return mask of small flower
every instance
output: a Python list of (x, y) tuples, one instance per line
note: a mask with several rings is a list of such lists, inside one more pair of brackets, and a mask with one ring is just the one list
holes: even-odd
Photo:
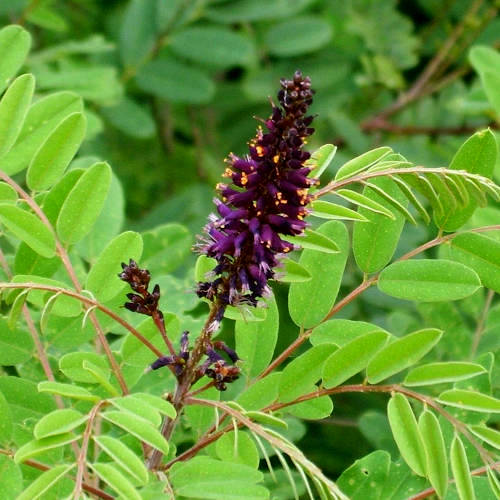
[(278, 95), (279, 107), (273, 104), (272, 115), (264, 122), (268, 132), (259, 127), (256, 137), (250, 141), (248, 154), (243, 158), (230, 154), (224, 176), (231, 180), (231, 184), (220, 183), (217, 187), (221, 197), (214, 200), (219, 216), (213, 215), (205, 228), (206, 240), (199, 246), (200, 252), (218, 260), (213, 272), (214, 280), (198, 283), (197, 294), (222, 305), (236, 305), (245, 302), (255, 306), (258, 299), (271, 293), (267, 282), (275, 276), (274, 268), (280, 265), (280, 257), (295, 249), (294, 245), (281, 237), (300, 235), (308, 224), (303, 219), (309, 212), (306, 207), (310, 200), (308, 189), (318, 181), (307, 176), (312, 170), (304, 165), (310, 154), (302, 149), (307, 139), (315, 130), (309, 127), (314, 117), (306, 115), (314, 92), (310, 86), (310, 79), (297, 71), (292, 80), (282, 80)]
[(176, 377), (180, 376), (183, 372), (187, 362), (190, 356), (189, 348), (188, 331), (184, 331), (181, 337), (180, 348), (179, 353), (176, 355), (166, 356), (159, 358), (153, 363), (149, 366), (151, 370), (156, 370), (164, 366), (174, 366), (174, 370)]
[(238, 379), (240, 374), (240, 370), (239, 367), (229, 364), (215, 349), (224, 351), (234, 364), (240, 359), (234, 350), (230, 348), (222, 341), (216, 341), (213, 345), (211, 344), (206, 345), (206, 351), (207, 358), (203, 364), (198, 369), (198, 377), (205, 375), (210, 378), (214, 379), (214, 386), (221, 391), (226, 391), (226, 383), (230, 383)]
[(155, 285), (152, 293), (148, 293), (148, 289), (150, 280), (150, 274), (148, 270), (139, 268), (134, 260), (130, 259), (129, 264), (121, 263), (123, 271), (117, 275), (118, 277), (129, 284), (136, 293), (128, 293), (127, 296), (130, 302), (125, 303), (124, 307), (131, 311), (150, 316), (156, 313), (162, 318), (162, 313), (158, 309), (158, 305), (160, 297), (160, 289), (159, 285)]

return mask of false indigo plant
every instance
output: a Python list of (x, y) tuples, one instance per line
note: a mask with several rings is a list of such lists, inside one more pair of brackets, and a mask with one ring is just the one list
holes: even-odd
[[(230, 182), (217, 186), (216, 210), (197, 245), (196, 291), (178, 276), (192, 277), (194, 270), (179, 266), (176, 276), (168, 275), (162, 261), (180, 253), (180, 240), (190, 233), (177, 223), (141, 233), (130, 231), (109, 235), (109, 211), (115, 207), (109, 165), (99, 161), (83, 169), (79, 163), (64, 172), (86, 134), (82, 102), (66, 91), (40, 98), (31, 106), (35, 80), (28, 73), (13, 80), (0, 100), (0, 198), (0, 222), (4, 236), (0, 258), (4, 315), (0, 319), (0, 490), (5, 498), (197, 499), (274, 498), (344, 499), (454, 497), (465, 499), (498, 495), (500, 432), (494, 414), (500, 412), (496, 363), (499, 309), (495, 294), (500, 292), (498, 207), (500, 189), (493, 180), (498, 147), (491, 129), (478, 131), (465, 141), (446, 168), (416, 166), (384, 145), (327, 170), (336, 148), (328, 143), (310, 154), (303, 148), (313, 131), (308, 109), (312, 102), (311, 82), (297, 71), (291, 80), (282, 80), (277, 100), (243, 157), (230, 154), (224, 175)], [(334, 413), (351, 417), (342, 393), (377, 392), (377, 409), (388, 398), (387, 413), (368, 411), (359, 418), (360, 427), (377, 449), (332, 478), (309, 460), (296, 444), (303, 432), (303, 420), (320, 421)], [(13, 76), (27, 53), (29, 35), (20, 25), (0, 29), (0, 84)], [(399, 245), (406, 221), (422, 226), (428, 222), (428, 240), (412, 249), (413, 236)], [(26, 189), (11, 177), (27, 166)], [(387, 297), (398, 300), (398, 314), (387, 314)], [(364, 315), (373, 310), (374, 324), (355, 312), (356, 305)], [(391, 435), (396, 445), (385, 451)], [(275, 353), (279, 335), (283, 350)]]

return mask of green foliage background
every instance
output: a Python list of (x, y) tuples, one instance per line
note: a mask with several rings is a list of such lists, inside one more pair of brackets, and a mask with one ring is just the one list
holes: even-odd
[[(73, 90), (84, 98), (88, 130), (73, 167), (85, 167), (104, 159), (114, 167), (106, 220), (78, 245), (79, 254), (92, 263), (112, 237), (125, 228), (145, 232), (142, 260), (164, 289), (162, 308), (167, 313), (181, 312), (182, 328), (200, 329), (202, 311), (191, 291), (194, 258), (189, 250), (212, 208), (213, 188), (224, 168), (223, 159), (230, 151), (242, 153), (255, 128), (254, 116), (265, 118), (269, 112), (268, 96), (274, 96), (279, 78), (290, 75), (298, 68), (311, 77), (317, 93), (312, 111), (318, 115), (310, 151), (327, 142), (339, 145), (331, 173), (346, 161), (379, 145), (388, 145), (418, 165), (429, 167), (447, 166), (460, 145), (476, 130), (491, 126), (498, 140), (499, 97), (489, 94), (492, 84), (481, 47), (499, 48), (498, 2), (361, 0), (109, 0), (10, 0), (0, 3), (0, 24), (20, 23), (33, 35), (33, 46), (23, 70), (36, 76), (38, 97), (59, 90)], [(400, 336), (423, 326), (441, 327), (446, 333), (433, 360), (470, 359), (477, 355), (481, 365), (491, 363), (486, 352), (499, 352), (499, 308), (497, 303), (484, 321), (485, 331), (478, 346), (472, 341), (486, 298), (482, 291), (460, 301), (416, 304), (391, 298), (373, 288), (342, 311), (338, 318), (370, 321)], [(334, 416), (317, 422), (294, 422), (289, 431), (305, 454), (334, 479), (356, 459), (378, 448), (397, 454), (385, 414), (386, 400), (373, 393), (336, 396)], [(458, 26), (462, 26), (441, 68), (416, 94), (414, 100), (389, 113), (380, 115), (415, 87), (428, 62), (433, 60)], [(280, 318), (277, 353), (296, 337), (298, 330), (290, 318), (286, 303), (288, 285), (274, 286)], [(407, 227), (395, 253), (398, 257), (434, 235), (432, 227)], [(499, 223), (500, 211), (498, 203), (474, 213), (470, 226)], [(59, 334), (56, 319), (48, 330), (57, 348), (77, 350), (86, 338), (72, 339)], [(355, 287), (362, 277), (350, 259), (341, 286), (341, 295)], [(495, 395), (500, 387), (500, 365), (497, 359), (491, 368), (491, 392)], [(222, 338), (233, 344), (234, 324), (226, 320)], [(171, 332), (181, 329), (173, 313)], [(497, 163), (493, 176), (500, 181), (500, 168)], [(17, 274), (31, 274), (19, 264)], [(232, 386), (223, 397), (231, 399)], [(25, 365), (23, 372), (36, 369)], [(496, 77), (500, 83), (500, 64)]]

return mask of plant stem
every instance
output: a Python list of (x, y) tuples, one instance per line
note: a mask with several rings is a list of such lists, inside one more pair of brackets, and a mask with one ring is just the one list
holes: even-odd
[(471, 346), (470, 359), (472, 359), (475, 357), (481, 338), (481, 336), (484, 330), (484, 327), (488, 314), (495, 292), (494, 290), (489, 289), (486, 298), (483, 310), (480, 316), (473, 338)]
[(162, 337), (171, 355), (175, 355), (175, 350), (171, 341), (167, 335), (166, 331), (165, 324), (163, 317), (160, 312), (157, 310), (153, 313), (152, 318)]

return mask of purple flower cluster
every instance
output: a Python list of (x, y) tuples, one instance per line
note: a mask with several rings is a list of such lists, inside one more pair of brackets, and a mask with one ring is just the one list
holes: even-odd
[(268, 280), (274, 277), (274, 268), (279, 265), (279, 257), (295, 248), (293, 244), (282, 239), (280, 235), (300, 236), (307, 225), (303, 218), (308, 214), (307, 206), (310, 201), (309, 187), (318, 181), (307, 177), (311, 169), (303, 165), (311, 155), (302, 149), (307, 139), (314, 131), (310, 126), (314, 116), (306, 116), (314, 92), (311, 88), (310, 79), (297, 71), (291, 80), (281, 80), (281, 89), (278, 94), (279, 106), (273, 105), (271, 116), (264, 122), (268, 132), (259, 127), (256, 137), (249, 142), (249, 154), (243, 157), (230, 155), (224, 176), (232, 179), (232, 185), (218, 184), (221, 199), (214, 199), (219, 215), (213, 215), (205, 230), (207, 237), (200, 247), (201, 252), (216, 259), (217, 264), (213, 271), (214, 280), (198, 283), (197, 294), (210, 300), (217, 301), (223, 306), (245, 302), (255, 306), (258, 298), (269, 294)]

